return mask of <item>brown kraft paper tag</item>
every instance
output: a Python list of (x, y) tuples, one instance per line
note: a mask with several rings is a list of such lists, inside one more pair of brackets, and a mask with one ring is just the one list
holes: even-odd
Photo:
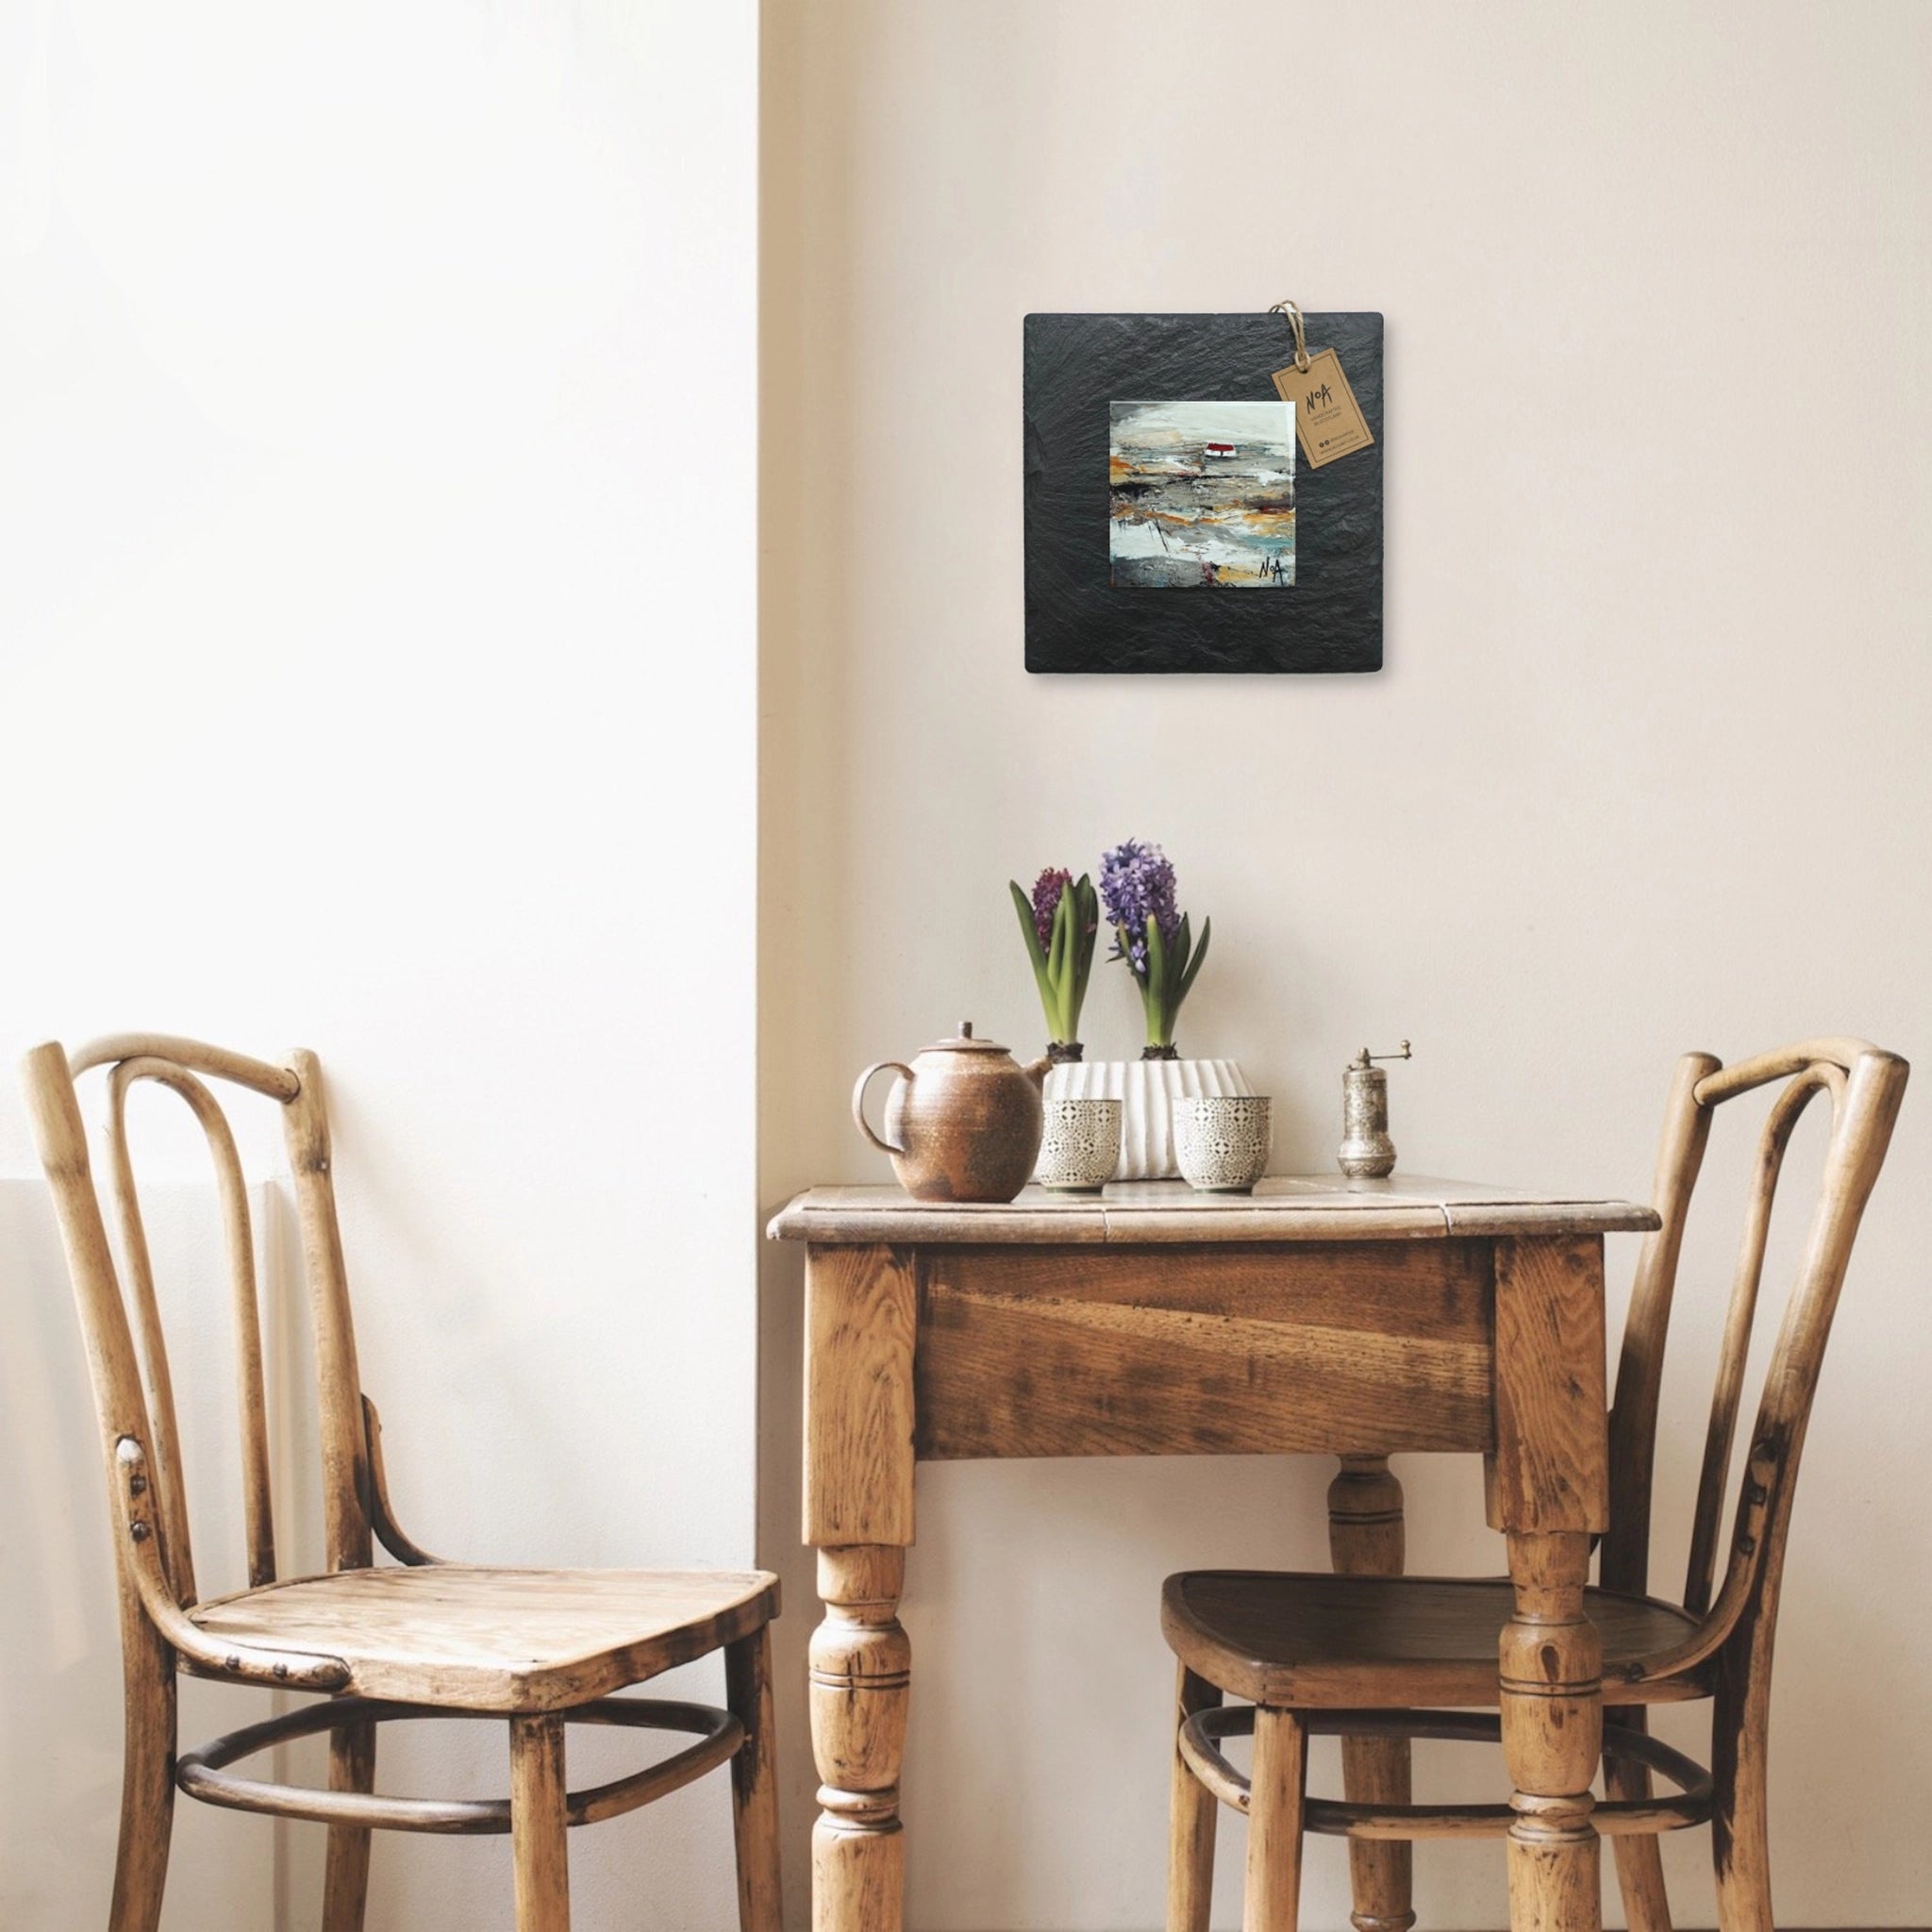
[(1281, 397), (1292, 407), (1300, 447), (1310, 467), (1317, 467), (1370, 445), (1374, 440), (1332, 348), (1311, 353), (1307, 373), (1291, 365), (1274, 373), (1272, 378)]

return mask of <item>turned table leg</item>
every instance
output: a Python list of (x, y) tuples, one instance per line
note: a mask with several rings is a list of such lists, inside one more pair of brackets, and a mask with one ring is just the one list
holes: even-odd
[(1511, 1532), (1507, 1541), (1516, 1608), (1499, 1645), (1503, 1746), (1515, 1790), (1507, 1850), (1511, 1932), (1600, 1932), (1600, 1842), (1591, 1816), (1594, 1800), (1590, 1788), (1602, 1752), (1601, 1641), (1584, 1607), (1590, 1537), (1577, 1532), (1538, 1533)]
[(813, 1834), (813, 1932), (902, 1932), (905, 1865), (898, 1788), (908, 1721), (910, 1646), (896, 1615), (904, 1585), (905, 1549), (913, 1540), (913, 1354), (917, 1300), (916, 1263), (910, 1251), (886, 1246), (807, 1250), (805, 1541), (817, 1550), (818, 1584), (825, 1613), (809, 1644), (809, 1717), (823, 1807)]
[(1600, 1759), (1603, 1729), (1602, 1645), (1585, 1607), (1591, 1534), (1607, 1526), (1607, 1444), (1601, 1238), (1498, 1241), (1494, 1256), (1495, 1446), (1485, 1470), (1489, 1521), (1507, 1534), (1514, 1608), (1499, 1645), (1501, 1728), (1513, 1790), (1507, 1857), (1512, 1932), (1601, 1932), (1600, 1852), (1591, 1786)]
[[(1403, 1491), (1384, 1455), (1346, 1455), (1328, 1491), (1329, 1538), (1333, 1569), (1342, 1575), (1401, 1575), (1405, 1564)], [(1407, 1841), (1357, 1840), (1349, 1844), (1354, 1909), (1351, 1920), (1357, 1932), (1406, 1932), (1412, 1924), (1412, 1849)], [(1401, 1739), (1343, 1739), (1341, 1745), (1344, 1790), (1349, 1802), (1407, 1805), (1411, 1799), (1410, 1746)]]
[(826, 1610), (809, 1647), (809, 1710), (822, 1810), (813, 1832), (813, 1932), (900, 1932), (903, 1923), (904, 1851), (897, 1795), (909, 1702), (909, 1644), (896, 1615), (904, 1579), (904, 1548), (874, 1545), (821, 1549), (818, 1555), (819, 1590)]

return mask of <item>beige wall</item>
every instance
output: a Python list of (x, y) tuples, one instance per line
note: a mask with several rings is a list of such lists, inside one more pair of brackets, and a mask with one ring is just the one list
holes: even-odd
[[(1671, 1057), (1695, 1045), (1730, 1057), (1807, 1030), (1854, 1028), (1923, 1055), (1932, 818), (1925, 318), (1932, 149), (1922, 107), (1932, 19), (1923, 8), (1344, 7), (777, 3), (766, 8), (762, 1192), (881, 1173), (844, 1119), (853, 1071), (970, 1017), (1019, 1046), (1041, 1037), (1004, 884), (1130, 834), (1164, 840), (1217, 947), (1182, 1024), (1183, 1047), (1239, 1055), (1279, 1106), (1281, 1163), (1318, 1170), (1332, 1158), (1341, 1064), (1363, 1040), (1417, 1041), (1391, 1086), (1407, 1164), (1532, 1184), (1643, 1191)], [(1387, 314), (1387, 670), (1370, 678), (1044, 680), (1022, 671), (1021, 318), (1028, 309), (1259, 309), (1278, 297)], [(1320, 1560), (1322, 1466), (1253, 1463), (957, 1466), (924, 1473), (906, 1616), (918, 1661), (908, 1784), (913, 1924), (923, 1932), (1151, 1927), (1158, 1915), (1168, 1668), (1154, 1619), (1160, 1575), (1186, 1562)], [(1914, 1495), (1932, 1454), (1924, 1376), (1932, 1097), (1910, 1098), (1828, 1373), (1794, 1544), (1774, 1737), (1781, 1923), (1882, 1924), (1932, 1919), (1921, 1845), (1870, 1821), (1869, 1797), (1924, 1788), (1931, 1556)], [(814, 1612), (795, 1547), (795, 1256), (767, 1262), (763, 1537), (792, 1583), (792, 1661)], [(1407, 1460), (1417, 1567), (1493, 1565), (1473, 1468)], [(1664, 1456), (1692, 1459), (1729, 1229), (1699, 1236)], [(1419, 1893), (1431, 1925), (1501, 1923), (1500, 1860), (1474, 1848), (1427, 1853)], [(1137, 1008), (1116, 967), (1097, 972), (1084, 1032), (1093, 1053), (1131, 1052)], [(1688, 1924), (1712, 1923), (1700, 1839), (1672, 1845)], [(1312, 1853), (1310, 1924), (1344, 1923), (1341, 1853)], [(811, 1780), (795, 1702), (789, 1745), (799, 1830)]]

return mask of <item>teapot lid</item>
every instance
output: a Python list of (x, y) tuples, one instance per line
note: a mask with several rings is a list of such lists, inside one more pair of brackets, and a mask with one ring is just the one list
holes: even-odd
[(957, 1035), (933, 1043), (924, 1051), (1006, 1055), (1009, 1050), (998, 1042), (974, 1037), (973, 1022), (961, 1020)]

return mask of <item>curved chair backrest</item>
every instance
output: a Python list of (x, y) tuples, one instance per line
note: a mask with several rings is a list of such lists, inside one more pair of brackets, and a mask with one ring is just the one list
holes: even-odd
[[(131, 1537), (115, 1538), (125, 1592), (136, 1593), (141, 1550), (152, 1528), (168, 1595), (183, 1609), (197, 1601), (186, 1485), (168, 1353), (127, 1138), (127, 1096), (136, 1084), (152, 1081), (181, 1097), (203, 1129), (214, 1166), (227, 1253), (239, 1362), (241, 1442), (249, 1587), (276, 1580), (277, 1570), (258, 1301), (247, 1191), (233, 1136), (210, 1080), (245, 1088), (279, 1105), (297, 1200), (316, 1353), (327, 1557), (331, 1570), (364, 1567), (373, 1560), (367, 1439), (331, 1174), (329, 1136), (318, 1061), (299, 1051), (281, 1068), (177, 1037), (127, 1035), (94, 1041), (69, 1058), (56, 1042), (29, 1053), (22, 1070), (40, 1156), (52, 1189), (84, 1333), (110, 1492), (110, 1507), (126, 1520)], [(124, 1285), (108, 1236), (75, 1088), (78, 1075), (108, 1067), (107, 1166), (126, 1279)]]
[[(1623, 1346), (1610, 1426), (1611, 1524), (1603, 1546), (1602, 1580), (1622, 1590), (1647, 1590), (1655, 1441), (1665, 1346), (1686, 1222), (1717, 1107), (1757, 1088), (1783, 1081), (1757, 1141), (1745, 1223), (1724, 1326), (1705, 1447), (1682, 1602), (1704, 1622), (1698, 1649), (1708, 1655), (1740, 1628), (1774, 1613), (1798, 1465), (1826, 1341), (1860, 1219), (1885, 1157), (1909, 1070), (1904, 1060), (1857, 1039), (1823, 1039), (1801, 1043), (1726, 1068), (1709, 1055), (1689, 1054), (1677, 1064), (1658, 1161), (1655, 1203), (1662, 1225), (1646, 1239), (1638, 1267)], [(1820, 1192), (1766, 1376), (1745, 1459), (1727, 1561), (1718, 1578), (1723, 1513), (1774, 1204), (1791, 1131), (1819, 1093), (1829, 1096), (1832, 1117)]]

